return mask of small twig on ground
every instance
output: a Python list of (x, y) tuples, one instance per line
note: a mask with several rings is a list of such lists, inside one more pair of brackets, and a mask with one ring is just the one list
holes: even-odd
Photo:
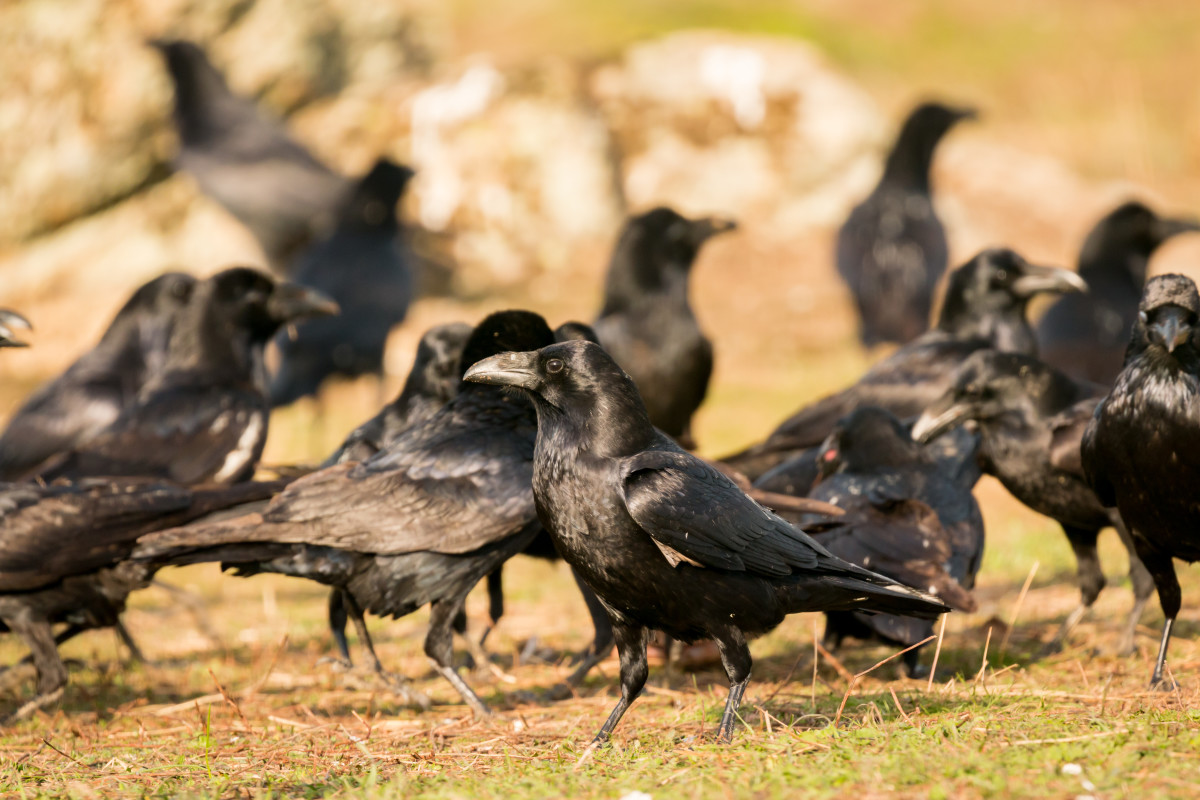
[(943, 641), (948, 615), (943, 615), (941, 621), (935, 652), (930, 670), (926, 691), (931, 691)]
[(216, 677), (212, 669), (210, 667), (208, 671), (221, 696), (234, 710), (248, 731), (252, 728), (237, 702), (233, 698), (225, 689)]
[(854, 675), (853, 676), (840, 704), (833, 723), (834, 728), (836, 728), (840, 719), (849, 696), (859, 681), (864, 677), (876, 669), (894, 659), (931, 641), (934, 637), (931, 635), (923, 640), (895, 653), (880, 661), (868, 669)]
[(1039, 561), (1035, 559), (1019, 594), (1009, 624), (1002, 640), (1000, 651), (1000, 657), (1002, 661), (1006, 653), (1010, 636), (1015, 626), (1024, 602), (1033, 580), (1039, 567)]

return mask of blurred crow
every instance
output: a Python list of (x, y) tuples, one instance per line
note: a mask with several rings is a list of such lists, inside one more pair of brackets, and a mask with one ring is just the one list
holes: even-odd
[(651, 628), (688, 643), (706, 637), (717, 640), (730, 683), (730, 691), (718, 735), (728, 742), (749, 677), (751, 660), (746, 638), (774, 629), (789, 612), (864, 609), (935, 617), (947, 608), (934, 599), (834, 557), (813, 539), (749, 499), (729, 478), (654, 428), (633, 382), (599, 345), (575, 340), (530, 352), (504, 353), (474, 364), (463, 377), (466, 381), (522, 388), (534, 401), (539, 419), (532, 482), (538, 516), (560, 552), (607, 608), (620, 655), (621, 698), (595, 739), (605, 740), (646, 683), (646, 637)]
[(1106, 584), (1096, 547), (1101, 529), (1114, 526), (1128, 550), (1135, 603), (1118, 646), (1119, 653), (1133, 652), (1137, 622), (1155, 585), (1136, 555), (1135, 547), (1116, 510), (1104, 508), (1084, 478), (1079, 449), (1083, 434), (1106, 390), (1095, 384), (1080, 384), (1033, 357), (982, 350), (964, 362), (951, 388), (927, 409), (914, 429), (914, 437), (925, 442), (970, 420), (982, 436), (981, 463), (983, 470), (999, 479), (1012, 495), (1035, 511), (1059, 521), (1076, 557), (1082, 604), (1068, 616), (1044, 651), (1059, 651), (1067, 635), (1091, 607)]
[(944, 229), (935, 212), (930, 191), (930, 168), (936, 147), (947, 131), (961, 120), (976, 117), (974, 109), (948, 107), (937, 103), (925, 103), (915, 108), (908, 117), (886, 161), (883, 176), (871, 195), (854, 209), (838, 233), (836, 256), (838, 272), (853, 294), (860, 314), (860, 340), (868, 346), (882, 342), (908, 343), (928, 329), (934, 290), (947, 266), (948, 250)]
[(781, 424), (764, 442), (722, 460), (753, 479), (776, 465), (823, 441), (836, 422), (860, 406), (879, 406), (901, 419), (915, 418), (950, 386), (955, 370), (969, 354), (985, 348), (1036, 355), (1036, 338), (1025, 316), (1029, 302), (1037, 293), (1080, 291), (1087, 287), (1079, 276), (1067, 270), (1031, 265), (1015, 252), (1005, 249), (987, 249), (950, 275), (937, 326), (873, 367), (855, 385), (806, 406)]
[(0, 480), (17, 480), (53, 457), (81, 446), (114, 422), (122, 410), (132, 403), (149, 378), (162, 369), (172, 328), (180, 309), (187, 303), (196, 280), (182, 273), (165, 273), (140, 287), (119, 311), (97, 345), (81, 356), (60, 376), (39, 388), (12, 417), (0, 439)]
[(1172, 558), (1193, 562), (1200, 560), (1200, 507), (1194, 499), (1200, 472), (1200, 301), (1195, 284), (1187, 277), (1172, 274), (1152, 278), (1146, 285), (1123, 368), (1107, 397), (1099, 404), (1084, 434), (1081, 450), (1082, 467), (1102, 504), (1116, 507), (1131, 532), (1137, 553), (1152, 577), (1166, 618), (1151, 684), (1155, 688), (1174, 689), (1174, 683), (1164, 678), (1165, 661), (1172, 628), (1181, 606), (1181, 593)]
[(266, 440), (269, 408), (258, 378), (264, 345), (282, 325), (311, 315), (336, 313), (337, 306), (314, 290), (276, 281), (264, 273), (242, 267), (229, 269), (196, 284), (186, 307), (179, 314), (171, 335), (164, 366), (111, 424), (42, 475), (46, 479), (117, 475), (165, 478), (184, 485), (239, 482), (252, 476)]
[(1049, 308), (1038, 324), (1037, 332), (1043, 359), (1072, 378), (1110, 386), (1120, 371), (1147, 275), (1149, 259), (1157, 248), (1170, 237), (1186, 232), (1200, 230), (1200, 222), (1193, 218), (1163, 218), (1139, 202), (1128, 202), (1118, 207), (1100, 220), (1086, 238), (1079, 257), (1078, 274), (1088, 282), (1088, 293), (1063, 297)]
[(17, 338), (16, 330), (29, 330), (32, 326), (25, 318), (16, 312), (5, 309), (0, 309), (0, 348), (7, 347), (24, 347), (28, 344)]
[[(150, 531), (181, 524), (226, 507), (264, 499), (283, 487), (282, 483), (244, 483), (237, 486), (189, 489), (173, 484), (136, 479), (90, 480), (74, 485), (0, 484), (0, 629), (18, 634), (31, 649), (37, 676), (37, 695), (9, 717), (20, 718), (61, 698), (67, 681), (67, 671), (57, 651), (57, 644), (87, 629), (115, 626), (126, 642), (132, 644), (119, 619), (129, 593), (149, 585), (155, 570), (149, 565), (125, 561), (138, 537)], [(62, 622), (68, 627), (55, 638), (51, 625)]]
[(652, 424), (687, 446), (694, 447), (690, 430), (691, 418), (705, 397), (713, 365), (712, 344), (701, 330), (688, 302), (689, 274), (702, 244), (713, 236), (736, 227), (734, 222), (712, 218), (688, 219), (668, 208), (660, 207), (629, 219), (618, 239), (607, 275), (604, 305), (593, 329), (601, 344), (635, 381), (645, 402)]
[(181, 142), (175, 166), (193, 176), (203, 192), (219, 202), (254, 234), (274, 271), (285, 274), (295, 256), (334, 225), (337, 210), (350, 190), (349, 182), (326, 167), (288, 135), (283, 125), (260, 112), (253, 100), (234, 95), (201, 48), (190, 41), (157, 41), (151, 43), (161, 52), (175, 87), (174, 120)]
[(287, 405), (304, 396), (315, 395), (324, 379), (336, 373), (350, 378), (369, 373), (382, 377), (384, 351), (389, 332), (405, 318), (412, 293), (412, 254), (401, 240), (395, 209), (413, 172), (382, 158), (357, 185), (342, 209), (334, 234), (305, 251), (288, 273), (293, 281), (328, 294), (342, 308), (340, 316), (309, 321), (276, 338), (280, 353), (280, 366), (270, 385), (272, 407)]

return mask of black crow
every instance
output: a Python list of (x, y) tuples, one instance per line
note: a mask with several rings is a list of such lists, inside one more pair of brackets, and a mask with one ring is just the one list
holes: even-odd
[(1165, 661), (1172, 628), (1181, 606), (1181, 593), (1172, 558), (1193, 562), (1200, 559), (1200, 507), (1193, 498), (1200, 469), (1200, 296), (1192, 279), (1174, 274), (1153, 277), (1145, 287), (1123, 368), (1107, 397), (1099, 404), (1083, 436), (1081, 451), (1082, 467), (1102, 504), (1116, 507), (1132, 535), (1137, 554), (1152, 577), (1166, 619), (1151, 684), (1155, 688), (1173, 688), (1173, 683), (1164, 679)]
[(163, 367), (109, 426), (71, 452), (63, 461), (43, 473), (45, 479), (124, 475), (165, 478), (180, 484), (233, 483), (250, 478), (266, 441), (269, 409), (259, 378), (263, 347), (282, 325), (310, 316), (337, 312), (336, 304), (312, 289), (279, 282), (256, 270), (239, 267), (222, 272), (196, 284), (186, 307), (180, 312), (173, 329)]
[(604, 305), (593, 327), (600, 343), (636, 382), (644, 399), (652, 424), (687, 446), (693, 446), (690, 429), (691, 418), (705, 397), (713, 366), (712, 344), (701, 330), (688, 301), (689, 274), (702, 244), (713, 236), (736, 227), (732, 221), (710, 218), (688, 219), (668, 208), (660, 207), (629, 219), (620, 235), (611, 260), (606, 281)]
[(764, 442), (722, 460), (754, 479), (779, 463), (823, 442), (836, 422), (860, 406), (877, 406), (888, 410), (902, 420), (916, 417), (948, 388), (959, 365), (970, 353), (987, 348), (1035, 355), (1037, 342), (1025, 314), (1030, 300), (1038, 293), (1080, 291), (1087, 287), (1079, 276), (1067, 270), (1031, 265), (1015, 252), (1005, 249), (986, 249), (950, 275), (936, 328), (921, 335), (872, 368), (855, 385), (806, 406), (780, 425)]
[(0, 309), (0, 347), (24, 347), (28, 345), (17, 337), (16, 330), (28, 330), (32, 327), (27, 319), (16, 312), (5, 309)]
[(308, 244), (334, 226), (338, 208), (350, 190), (350, 182), (333, 172), (288, 135), (283, 125), (261, 113), (253, 100), (234, 95), (200, 46), (185, 40), (161, 40), (151, 43), (161, 52), (175, 87), (174, 119), (181, 143), (175, 166), (193, 176), (204, 193), (216, 200), (251, 231), (260, 244), (272, 269), (284, 275), (292, 261)]
[(860, 340), (868, 346), (883, 342), (907, 343), (928, 329), (935, 287), (947, 268), (948, 250), (945, 233), (933, 206), (930, 187), (930, 168), (936, 147), (947, 131), (961, 120), (976, 117), (973, 109), (948, 107), (934, 102), (917, 106), (907, 118), (885, 164), (883, 175), (871, 195), (854, 209), (838, 233), (836, 255), (838, 271), (853, 294), (860, 316)]
[(985, 472), (998, 478), (1009, 492), (1028, 507), (1059, 522), (1075, 555), (1082, 604), (1069, 614), (1043, 652), (1058, 651), (1069, 633), (1091, 607), (1106, 584), (1096, 547), (1099, 531), (1112, 525), (1117, 531), (1130, 554), (1130, 575), (1136, 600), (1117, 649), (1124, 654), (1133, 650), (1137, 622), (1155, 585), (1139, 558), (1117, 511), (1104, 508), (1086, 481), (1081, 464), (1080, 445), (1085, 428), (1106, 390), (1099, 385), (1079, 383), (1033, 357), (985, 350), (970, 356), (960, 369), (952, 387), (928, 408), (914, 428), (914, 437), (926, 442), (965, 422), (973, 421), (981, 436), (980, 463)]
[(178, 313), (190, 297), (196, 279), (181, 273), (166, 273), (141, 286), (121, 308), (96, 346), (81, 356), (58, 377), (39, 388), (14, 414), (0, 438), (0, 480), (17, 480), (52, 458), (78, 447), (112, 424), (123, 410), (132, 403), (147, 380), (161, 370), (165, 359), (170, 333)]
[(1079, 256), (1078, 271), (1090, 287), (1086, 294), (1065, 296), (1052, 305), (1038, 323), (1037, 332), (1043, 360), (1077, 380), (1085, 380), (1110, 386), (1120, 371), (1146, 279), (1149, 259), (1157, 248), (1170, 237), (1186, 232), (1200, 230), (1200, 222), (1194, 218), (1164, 218), (1138, 202), (1128, 202), (1118, 207), (1100, 220), (1086, 237)]
[(401, 238), (395, 209), (413, 172), (384, 158), (357, 184), (340, 213), (338, 224), (332, 235), (303, 252), (289, 272), (290, 279), (323, 292), (335, 300), (341, 308), (340, 316), (308, 321), (277, 337), (281, 360), (270, 390), (272, 407), (287, 405), (302, 397), (316, 394), (324, 379), (336, 373), (351, 378), (370, 373), (382, 377), (384, 350), (390, 330), (405, 319), (412, 292), (413, 256)]
[[(176, 525), (231, 506), (265, 499), (283, 487), (282, 482), (240, 484), (236, 486), (189, 489), (173, 484), (139, 479), (88, 480), (74, 485), (0, 484), (0, 629), (17, 633), (30, 648), (37, 673), (37, 694), (9, 718), (19, 718), (60, 699), (67, 681), (67, 671), (57, 651), (57, 644), (82, 631), (114, 625), (127, 643), (131, 642), (118, 619), (129, 593), (149, 585), (155, 568), (126, 560), (139, 535)], [(55, 638), (51, 625), (62, 622), (68, 627)]]
[[(884, 409), (863, 407), (839, 422), (818, 453), (821, 477), (809, 497), (838, 505), (852, 514), (886, 518), (914, 514), (902, 505), (913, 501), (934, 511), (941, 530), (929, 524), (878, 527), (879, 532), (889, 530), (889, 537), (869, 544), (863, 539), (827, 545), (836, 555), (922, 590), (932, 591), (936, 586), (909, 583), (924, 573), (943, 573), (966, 593), (973, 588), (983, 555), (985, 535), (981, 511), (971, 492), (981, 473), (977, 463), (979, 436), (961, 429), (954, 433), (952, 446), (923, 446), (914, 441), (903, 424)], [(835, 650), (844, 637), (877, 638), (906, 648), (929, 637), (934, 629), (930, 621), (890, 614), (868, 615), (851, 611), (830, 612), (824, 637), (827, 649)], [(919, 674), (919, 650), (910, 650), (903, 658), (910, 677)], [(913, 563), (902, 569), (880, 563), (880, 558)], [(960, 595), (944, 598), (953, 606), (968, 611)], [(785, 516), (803, 525), (811, 520), (806, 517)], [(935, 552), (925, 546), (926, 537), (937, 542)], [(870, 562), (857, 557), (874, 555)]]
[(463, 380), (520, 388), (535, 401), (538, 423), (532, 488), (539, 517), (561, 554), (607, 608), (620, 656), (621, 698), (595, 739), (605, 741), (645, 684), (647, 632), (653, 628), (685, 643), (708, 637), (717, 641), (731, 688), (718, 734), (728, 742), (752, 664), (746, 638), (772, 630), (789, 612), (866, 609), (935, 617), (947, 609), (939, 601), (836, 558), (804, 533), (752, 501), (724, 474), (688, 452), (652, 425), (632, 379), (595, 343), (574, 340), (532, 352), (503, 353), (474, 364)]
[[(136, 555), (169, 564), (219, 560), (242, 576), (270, 572), (308, 578), (341, 589), (349, 615), (360, 624), (363, 611), (399, 617), (430, 604), (431, 620), (424, 648), (439, 672), (478, 714), (488, 709), (452, 666), (452, 623), (473, 585), (529, 544), (539, 530), (531, 488), (536, 419), (527, 398), (487, 386), (464, 384), (457, 395), (433, 416), (407, 430), (375, 456), (359, 464), (341, 464), (301, 478), (271, 502), (265, 511), (214, 525), (181, 528), (147, 538)], [(490, 315), (474, 329), (461, 358), (467, 364), (505, 350), (544, 346), (555, 341), (543, 318), (530, 312), (510, 311)], [(370, 647), (365, 625), (358, 626), (360, 638)], [(376, 669), (383, 672), (370, 649)]]

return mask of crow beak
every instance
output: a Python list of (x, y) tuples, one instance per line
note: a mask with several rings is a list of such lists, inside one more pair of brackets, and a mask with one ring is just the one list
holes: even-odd
[(489, 357), (473, 364), (463, 375), (463, 380), (483, 384), (518, 387), (535, 392), (541, 386), (541, 379), (536, 369), (537, 352), (508, 352)]
[(341, 311), (336, 302), (324, 294), (314, 289), (297, 284), (284, 282), (277, 285), (268, 300), (268, 312), (273, 319), (286, 323), (306, 318), (337, 315)]
[(979, 118), (980, 115), (978, 110), (972, 107), (961, 107), (955, 110), (955, 116), (957, 121), (975, 120)]
[(1022, 275), (1013, 282), (1012, 290), (1018, 297), (1029, 298), (1036, 294), (1044, 292), (1066, 293), (1073, 292), (1085, 292), (1088, 288), (1087, 283), (1076, 273), (1066, 269), (1025, 264), (1022, 270)]
[(1151, 338), (1171, 353), (1190, 338), (1192, 329), (1185, 316), (1188, 312), (1184, 309), (1177, 307), (1167, 307), (1159, 310), (1153, 323), (1148, 326), (1148, 332)]
[[(952, 399), (938, 401), (926, 409), (914, 425), (911, 432), (912, 439), (918, 443), (925, 444), (954, 428), (972, 417), (972, 408), (966, 404), (957, 404)], [(948, 407), (940, 408), (948, 403)]]
[(696, 244), (700, 244), (717, 235), (737, 229), (738, 225), (736, 221), (732, 219), (713, 217), (706, 217), (693, 221), (693, 237)]
[(16, 339), (14, 329), (25, 330), (32, 330), (32, 326), (27, 319), (13, 311), (0, 309), (0, 347), (27, 347), (27, 343)]
[(1192, 217), (1183, 217), (1179, 218), (1160, 218), (1157, 223), (1156, 228), (1157, 237), (1160, 242), (1183, 233), (1200, 231), (1200, 221)]

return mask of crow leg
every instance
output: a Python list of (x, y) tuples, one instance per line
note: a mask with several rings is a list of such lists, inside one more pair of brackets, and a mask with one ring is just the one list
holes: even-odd
[(424, 709), (430, 708), (432, 704), (428, 697), (412, 688), (407, 679), (386, 670), (378, 656), (366, 623), (364, 613), (357, 601), (349, 591), (334, 590), (340, 595), (343, 613), (348, 616), (354, 626), (361, 645), (366, 648), (372, 671), (386, 684), (402, 696), (407, 704)]
[(424, 645), (426, 654), (433, 663), (435, 670), (453, 686), (477, 717), (484, 717), (490, 715), (490, 710), (453, 667), (452, 661), (453, 655), (453, 620), (460, 609), (465, 596), (453, 598), (446, 598), (434, 601), (431, 605), (430, 627)]
[(504, 603), (502, 573), (502, 567), (500, 567), (486, 577), (489, 602), (489, 612), (490, 624), (478, 641), (481, 648), (484, 645), (488, 637), (504, 614)]
[(920, 663), (920, 654), (924, 647), (920, 647), (908, 651), (902, 657), (903, 667), (906, 677), (913, 679), (923, 678), (928, 676), (929, 668)]
[[(81, 625), (71, 624), (55, 635), (54, 641), (57, 652), (57, 647), (90, 628)], [(33, 663), (35, 657), (30, 653), (13, 664), (0, 669), (0, 678), (5, 678), (9, 673), (17, 668), (27, 664)]]
[(622, 621), (614, 621), (613, 631), (620, 658), (621, 697), (594, 739), (593, 744), (606, 742), (616, 726), (627, 710), (643, 689), (648, 676), (647, 647), (647, 629), (642, 626)]
[(1105, 580), (1098, 556), (1097, 546), (1098, 530), (1088, 530), (1062, 525), (1077, 561), (1077, 580), (1081, 594), (1081, 604), (1071, 611), (1049, 642), (1041, 648), (1039, 655), (1046, 656), (1061, 651), (1066, 640), (1073, 629), (1086, 615), (1105, 586)]
[(1173, 691), (1176, 687), (1173, 682), (1165, 677), (1166, 658), (1173, 625), (1181, 607), (1181, 592), (1171, 557), (1157, 554), (1142, 554), (1142, 561), (1154, 580), (1165, 619), (1161, 640), (1150, 685), (1151, 689)]
[(1117, 647), (1117, 653), (1125, 655), (1135, 652), (1135, 639), (1137, 626), (1144, 609), (1155, 589), (1154, 580), (1137, 554), (1136, 547), (1128, 530), (1118, 516), (1114, 514), (1114, 526), (1123, 544), (1128, 551), (1130, 563), (1129, 574), (1134, 592), (1134, 603), (1127, 620)]
[(346, 635), (346, 627), (348, 620), (343, 590), (339, 588), (333, 588), (330, 593), (328, 604), (328, 620), (331, 633), (338, 651), (340, 664), (349, 669), (353, 664)]
[(154, 663), (147, 659), (129, 632), (120, 618), (118, 617), (114, 623), (114, 628), (119, 638), (129, 651), (133, 660), (145, 665), (149, 665)]
[(752, 659), (743, 633), (737, 628), (732, 628), (716, 637), (722, 660), (730, 685), (729, 692), (718, 731), (718, 739), (726, 744), (731, 741), (741, 701), (750, 677)]
[(826, 613), (826, 624), (822, 638), (822, 645), (827, 652), (834, 653), (839, 648), (844, 637), (844, 635), (836, 618), (832, 614)]
[(22, 705), (5, 719), (6, 724), (25, 718), (36, 710), (53, 704), (62, 698), (68, 678), (67, 670), (58, 653), (56, 643), (50, 625), (44, 620), (30, 619), (25, 613), (19, 617), (5, 620), (11, 630), (19, 635), (30, 649), (37, 674), (37, 688), (35, 697)]

